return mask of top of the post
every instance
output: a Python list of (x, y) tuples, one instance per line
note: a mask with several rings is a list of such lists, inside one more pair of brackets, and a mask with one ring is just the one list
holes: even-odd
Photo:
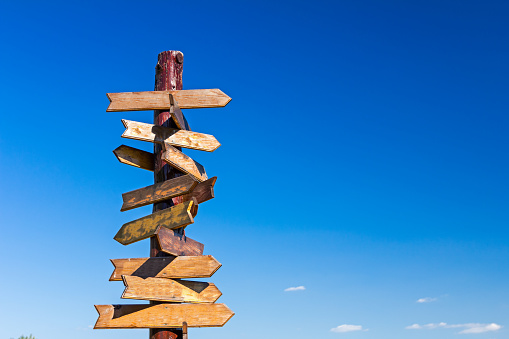
[(155, 91), (182, 90), (182, 77), (183, 65), (184, 57), (182, 52), (178, 51), (166, 51), (158, 54), (158, 59), (156, 67), (155, 87)]

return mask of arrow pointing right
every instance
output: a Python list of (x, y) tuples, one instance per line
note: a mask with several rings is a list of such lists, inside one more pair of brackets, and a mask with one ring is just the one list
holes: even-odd
[(122, 275), (131, 275), (146, 278), (150, 277), (171, 278), (202, 278), (212, 276), (222, 265), (211, 255), (205, 255), (203, 256), (189, 256), (167, 257), (138, 258), (122, 259), (110, 259), (115, 268), (109, 280), (112, 281), (120, 281)]
[(222, 327), (234, 314), (225, 304), (167, 304), (166, 303), (155, 305), (95, 305), (99, 317), (93, 329), (124, 328), (169, 328), (182, 327), (184, 321), (190, 327)]
[(219, 89), (200, 89), (198, 90), (186, 90), (164, 91), (131, 92), (115, 93), (106, 93), (110, 103), (106, 111), (109, 112), (131, 111), (150, 110), (167, 110), (171, 108), (171, 103), (169, 95), (172, 94), (182, 109), (193, 108), (223, 107), (232, 99)]

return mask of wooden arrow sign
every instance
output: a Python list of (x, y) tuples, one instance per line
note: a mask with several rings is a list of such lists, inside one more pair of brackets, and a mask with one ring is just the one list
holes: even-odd
[(122, 163), (136, 167), (151, 171), (154, 171), (154, 154), (134, 148), (125, 145), (121, 145), (116, 149), (113, 152), (119, 161)]
[(197, 199), (198, 204), (200, 204), (213, 198), (214, 198), (214, 187), (217, 177), (213, 177), (197, 184), (191, 192), (184, 195), (183, 197), (183, 201), (187, 201), (193, 198)]
[(93, 329), (130, 328), (169, 328), (182, 327), (185, 321), (189, 327), (222, 327), (234, 314), (226, 305), (222, 304), (166, 304), (151, 305), (135, 304), (137, 305), (94, 305), (99, 314), (99, 317)]
[(187, 121), (173, 95), (169, 95), (171, 107), (169, 112), (173, 120), (179, 129), (190, 131), (192, 131), (191, 130)]
[(192, 211), (193, 204), (197, 205), (196, 200), (191, 200), (166, 209), (162, 210), (125, 224), (121, 228), (115, 236), (114, 239), (124, 245), (130, 244), (150, 237), (155, 235), (158, 227), (166, 227), (170, 229), (178, 228), (186, 226), (194, 222)]
[(121, 209), (121, 211), (125, 211), (150, 204), (156, 203), (162, 201), (188, 193), (191, 193), (198, 183), (191, 175), (186, 175), (175, 178), (142, 188), (122, 194), (123, 202)]
[(153, 300), (157, 301), (174, 302), (199, 303), (214, 303), (222, 294), (216, 286), (212, 283), (192, 281), (182, 280), (176, 280), (161, 278), (154, 278), (150, 277), (145, 279), (134, 276), (122, 276), (125, 288), (121, 298), (128, 299)]
[(203, 166), (171, 145), (165, 143), (164, 146), (165, 151), (162, 155), (162, 159), (169, 164), (185, 173), (192, 175), (195, 179), (201, 182), (208, 179), (207, 175)]
[(159, 143), (166, 143), (175, 146), (211, 152), (218, 148), (220, 144), (214, 136), (185, 130), (181, 130), (144, 123), (122, 119), (122, 122), (126, 129), (122, 135), (122, 137), (131, 139)]
[(202, 278), (212, 276), (222, 265), (211, 255), (203, 256), (189, 256), (167, 257), (138, 258), (122, 259), (110, 259), (115, 268), (109, 280), (112, 281), (120, 281), (122, 275), (137, 276), (143, 278), (153, 277), (162, 278)]
[(200, 90), (188, 90), (166, 91), (133, 92), (115, 93), (106, 93), (110, 103), (106, 111), (109, 112), (130, 111), (151, 110), (167, 110), (171, 108), (171, 103), (169, 95), (173, 95), (175, 100), (179, 103), (180, 108), (184, 109), (193, 108), (200, 108), (223, 107), (232, 99), (219, 89), (202, 89)]
[(203, 244), (175, 231), (164, 227), (160, 227), (156, 233), (158, 241), (161, 251), (176, 256), (197, 256), (203, 254), (204, 245)]

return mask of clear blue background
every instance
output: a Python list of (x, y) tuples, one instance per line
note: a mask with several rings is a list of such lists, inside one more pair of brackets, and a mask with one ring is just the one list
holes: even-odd
[[(187, 235), (205, 244), (205, 254), (213, 254), (224, 266), (210, 279), (224, 292), (220, 300), (237, 313), (224, 328), (191, 329), (190, 338), (376, 338), (453, 338), (462, 329), (406, 330), (406, 325), (445, 322), (449, 324), (494, 323), (504, 326), (500, 331), (469, 335), (478, 338), (509, 338), (508, 155), (509, 3), (502, 1), (426, 1), (103, 1), (1, 1), (0, 6), (1, 53), (0, 210), (0, 301), (0, 338), (15, 338), (32, 333), (37, 339), (69, 339), (146, 338), (148, 330), (90, 330), (97, 317), (93, 304), (133, 303), (120, 299), (123, 283), (107, 281), (113, 268), (108, 258), (148, 257), (148, 240), (124, 247), (111, 239), (122, 224), (151, 213), (151, 206), (120, 213), (122, 193), (153, 183), (151, 172), (120, 164), (110, 151), (123, 144), (151, 151), (150, 143), (121, 139), (122, 118), (152, 123), (152, 112), (105, 113), (108, 101), (104, 93), (152, 90), (157, 53), (170, 49), (184, 52), (184, 89), (220, 88), (234, 99), (227, 107), (184, 111), (193, 130), (215, 135), (222, 145), (215, 153), (185, 151), (206, 167), (209, 176), (218, 176), (215, 199), (203, 204)], [(343, 324), (359, 325), (368, 331), (333, 333), (330, 329)], [(283, 292), (285, 288), (303, 285), (305, 291)], [(438, 298), (432, 303), (416, 303), (417, 298)]]

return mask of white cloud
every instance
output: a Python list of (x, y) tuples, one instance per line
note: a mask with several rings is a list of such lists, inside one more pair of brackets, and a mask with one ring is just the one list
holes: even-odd
[(416, 301), (418, 303), (426, 303), (433, 302), (438, 300), (438, 298), (424, 297), (426, 298), (421, 298)]
[(356, 331), (367, 331), (367, 329), (363, 329), (362, 326), (358, 325), (353, 325), (343, 324), (331, 329), (330, 331), (333, 332), (338, 333), (342, 333)]
[(496, 331), (502, 328), (502, 326), (495, 323), (490, 323), (492, 324), (465, 324), (468, 328), (459, 332), (461, 334), (484, 333), (485, 332)]
[(424, 329), (449, 328), (465, 328), (458, 334), (466, 334), (481, 333), (493, 331), (496, 331), (502, 328), (502, 326), (495, 323), (487, 324), (474, 323), (458, 324), (449, 324), (442, 322), (440, 323), (432, 323), (423, 325), (415, 324), (406, 327), (406, 329), (413, 329), (417, 330)]
[(442, 323), (432, 323), (423, 325), (415, 324), (405, 327), (407, 329), (433, 329), (441, 327), (445, 327), (450, 326), (445, 323), (441, 322)]
[(285, 289), (284, 291), (286, 292), (299, 291), (307, 289), (303, 286), (298, 286), (296, 287), (290, 287)]

